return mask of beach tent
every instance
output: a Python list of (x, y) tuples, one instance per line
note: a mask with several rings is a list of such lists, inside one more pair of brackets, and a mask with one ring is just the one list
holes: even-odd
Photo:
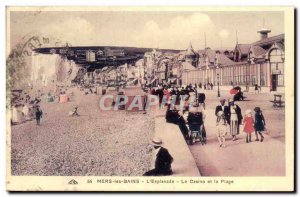
[(26, 121), (25, 117), (22, 111), (23, 110), (23, 106), (12, 106), (11, 113), (11, 120), (12, 124), (18, 124), (22, 123)]
[(68, 95), (64, 94), (61, 94), (63, 95), (60, 95), (59, 102), (61, 103), (65, 103), (69, 101), (69, 99)]
[(48, 94), (46, 97), (46, 101), (49, 102), (54, 102), (54, 97)]
[(22, 110), (24, 116), (26, 120), (28, 119), (29, 111), (29, 107), (26, 105), (25, 105)]
[(26, 120), (27, 122), (27, 120), (31, 120), (34, 119), (35, 115), (33, 112), (34, 111), (32, 107), (30, 107), (27, 105), (25, 105), (22, 110), (24, 116)]

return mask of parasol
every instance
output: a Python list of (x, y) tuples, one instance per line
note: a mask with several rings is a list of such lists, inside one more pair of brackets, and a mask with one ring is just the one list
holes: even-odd
[(241, 91), (241, 87), (237, 86), (235, 87), (230, 90), (230, 94), (234, 94), (234, 95)]
[(230, 92), (229, 90), (230, 94), (234, 94), (234, 95), (238, 93), (240, 91), (238, 90), (237, 90), (233, 88), (232, 90), (231, 88)]

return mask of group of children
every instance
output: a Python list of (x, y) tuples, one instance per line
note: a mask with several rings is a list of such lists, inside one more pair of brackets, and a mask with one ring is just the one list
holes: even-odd
[(251, 135), (255, 130), (256, 140), (254, 141), (259, 141), (259, 139), (258, 134), (260, 137), (260, 141), (263, 142), (264, 138), (262, 132), (265, 131), (265, 120), (261, 110), (258, 106), (254, 108), (255, 114), (253, 119), (252, 112), (250, 109), (246, 110), (245, 114), (246, 116), (243, 121), (244, 128), (244, 132), (247, 134), (246, 137), (246, 142), (249, 143), (251, 142)]
[[(259, 107), (255, 107), (254, 110), (255, 113), (253, 118), (252, 109), (247, 109), (245, 112), (245, 116), (243, 120), (243, 130), (246, 134), (246, 143), (250, 143), (251, 141), (251, 135), (254, 131), (256, 137), (255, 141), (258, 141), (263, 142), (264, 138), (263, 133), (264, 130), (265, 132), (265, 120), (261, 110)], [(224, 113), (223, 111), (219, 111), (217, 114), (217, 135), (220, 147), (225, 147), (225, 136), (227, 132), (229, 126)]]

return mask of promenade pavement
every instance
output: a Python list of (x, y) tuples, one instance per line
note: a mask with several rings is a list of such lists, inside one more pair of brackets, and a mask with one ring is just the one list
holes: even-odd
[[(207, 133), (207, 144), (203, 146), (198, 143), (190, 146), (189, 147), (194, 157), (200, 172), (202, 176), (285, 176), (285, 119), (284, 108), (274, 109), (270, 100), (273, 100), (273, 95), (269, 93), (259, 94), (245, 94), (246, 98), (246, 101), (235, 102), (241, 107), (243, 115), (246, 109), (253, 109), (257, 106), (262, 109), (266, 122), (266, 126), (270, 132), (268, 135), (264, 133), (265, 138), (263, 142), (259, 142), (255, 141), (255, 134), (253, 133), (251, 143), (246, 143), (246, 137), (242, 130), (242, 125), (237, 141), (232, 141), (230, 136), (226, 136), (226, 147), (220, 149), (216, 134), (216, 123), (215, 108), (219, 103), (216, 90), (209, 91), (205, 91), (207, 97), (206, 102), (207, 103), (205, 125)], [(221, 91), (221, 97), (227, 99), (232, 96), (227, 91)]]

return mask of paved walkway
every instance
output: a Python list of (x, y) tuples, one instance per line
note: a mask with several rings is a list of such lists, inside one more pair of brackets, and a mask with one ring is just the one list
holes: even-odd
[[(207, 132), (207, 145), (202, 146), (198, 143), (191, 146), (187, 146), (183, 138), (177, 125), (166, 123), (165, 118), (165, 112), (160, 110), (156, 110), (155, 134), (163, 139), (165, 148), (168, 148), (175, 160), (172, 165), (175, 176), (285, 176), (285, 145), (284, 108), (278, 109), (274, 109), (269, 101), (273, 98), (273, 94), (246, 94), (248, 100), (236, 103), (241, 107), (243, 115), (246, 109), (253, 109), (257, 106), (262, 108), (267, 124), (267, 128), (272, 132), (268, 135), (264, 134), (265, 138), (263, 143), (255, 141), (255, 134), (252, 135), (252, 143), (246, 143), (244, 134), (241, 126), (241, 131), (237, 141), (232, 142), (231, 136), (227, 136), (226, 148), (220, 148), (217, 139), (215, 131), (216, 127), (214, 111), (219, 102), (219, 98), (216, 97), (216, 91), (206, 91), (207, 101), (206, 117), (205, 124)], [(226, 91), (221, 91), (222, 98), (230, 99), (231, 95)]]
[[(206, 112), (207, 116), (205, 123), (207, 134), (207, 145), (203, 146), (199, 144), (196, 144), (189, 147), (196, 161), (198, 167), (202, 176), (281, 176), (285, 175), (285, 144), (284, 109), (273, 109), (272, 105), (269, 101), (273, 96), (269, 94), (258, 94), (260, 95), (250, 94), (246, 95), (249, 101), (237, 102), (237, 104), (241, 107), (243, 115), (247, 108), (252, 109), (256, 106), (260, 106), (262, 108), (267, 124), (267, 128), (271, 131), (270, 135), (265, 135), (264, 143), (255, 141), (255, 134), (252, 135), (253, 143), (246, 143), (245, 136), (243, 132), (238, 136), (239, 140), (232, 142), (231, 137), (227, 135), (226, 148), (219, 148), (218, 141), (216, 135), (216, 128), (215, 124), (216, 118), (214, 112), (216, 106), (218, 102), (215, 91), (211, 92), (207, 92), (207, 108)], [(226, 98), (231, 97), (225, 91), (220, 93)]]

